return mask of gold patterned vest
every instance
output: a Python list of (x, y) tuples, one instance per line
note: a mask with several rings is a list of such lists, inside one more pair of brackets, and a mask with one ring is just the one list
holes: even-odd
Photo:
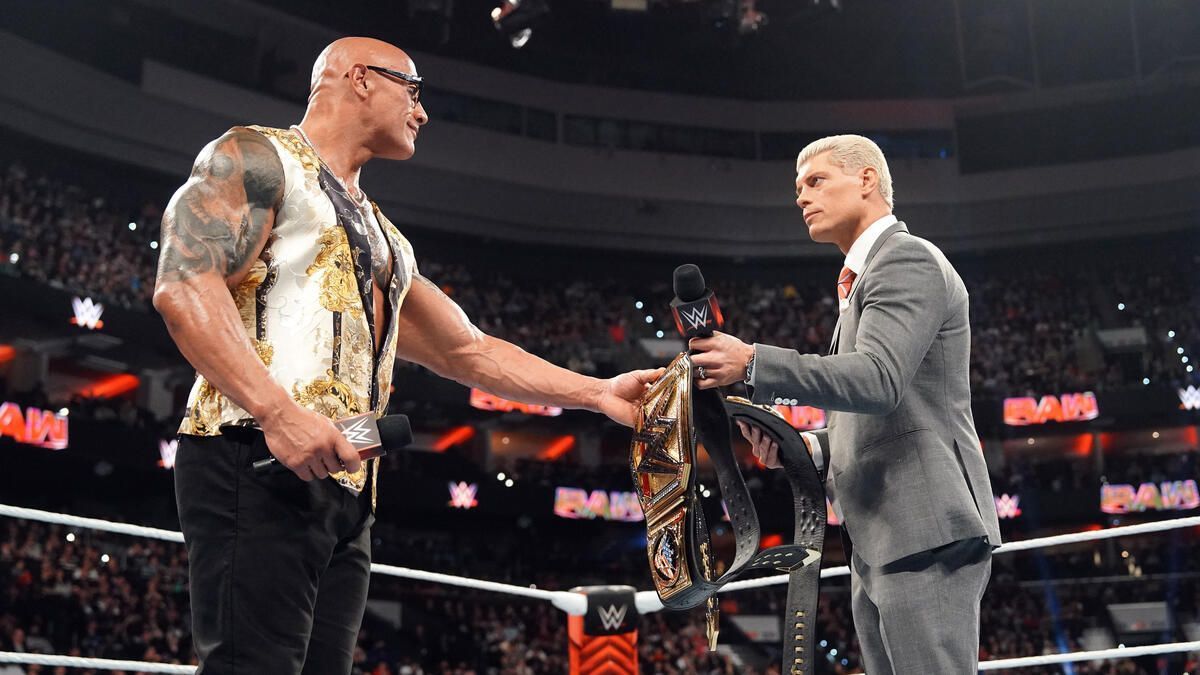
[[(387, 408), (397, 339), (398, 313), (417, 270), (411, 245), (371, 202), (371, 210), (388, 243), (393, 263), (389, 287), (385, 290), (383, 345), (375, 349), (370, 243), (362, 227), (374, 226), (361, 214), (352, 219), (354, 209), (342, 186), (295, 131), (251, 126), (270, 140), (280, 156), (285, 176), (284, 196), (267, 243), (248, 274), (232, 293), (244, 327), (272, 378), (290, 392), (299, 404), (333, 420), (371, 411), (379, 418)], [(203, 436), (220, 435), (222, 426), (244, 424), (253, 419), (198, 374), (178, 433)], [(342, 472), (331, 477), (352, 491), (360, 492), (375, 471), (367, 464), (355, 475)]]

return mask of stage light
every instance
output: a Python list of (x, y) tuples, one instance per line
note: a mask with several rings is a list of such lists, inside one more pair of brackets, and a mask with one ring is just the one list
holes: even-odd
[(492, 10), (491, 17), (495, 28), (508, 38), (512, 47), (518, 49), (524, 46), (530, 39), (535, 22), (548, 12), (549, 8), (545, 0), (502, 0), (501, 4)]

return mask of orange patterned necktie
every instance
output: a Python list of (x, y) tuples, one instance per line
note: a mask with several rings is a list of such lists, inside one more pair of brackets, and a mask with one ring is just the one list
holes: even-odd
[(857, 276), (850, 268), (844, 266), (841, 271), (837, 285), (839, 304), (847, 303), (854, 282)]

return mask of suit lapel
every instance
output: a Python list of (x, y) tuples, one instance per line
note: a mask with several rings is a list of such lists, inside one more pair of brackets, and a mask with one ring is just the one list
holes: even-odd
[[(888, 238), (897, 232), (903, 232), (908, 233), (907, 227), (903, 221), (899, 221), (880, 234), (867, 255), (862, 273), (857, 276), (852, 286), (847, 302), (853, 299), (861, 286), (863, 277), (867, 274), (874, 259), (884, 243)], [(840, 311), (828, 352), (831, 355), (837, 353), (838, 342), (842, 323), (842, 315), (846, 312)]]

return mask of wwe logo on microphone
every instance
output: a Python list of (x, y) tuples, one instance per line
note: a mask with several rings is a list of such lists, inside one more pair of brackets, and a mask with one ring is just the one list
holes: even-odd
[(1200, 390), (1193, 385), (1189, 385), (1186, 389), (1179, 389), (1178, 393), (1181, 403), (1180, 408), (1186, 410), (1200, 410)]
[(618, 608), (615, 604), (606, 608), (602, 607), (598, 609), (598, 611), (602, 624), (606, 630), (613, 631), (617, 630), (624, 622), (628, 607), (627, 605), (622, 605)]
[(94, 303), (90, 297), (83, 299), (77, 297), (72, 300), (72, 304), (74, 316), (71, 320), (72, 324), (94, 330), (102, 328), (104, 323), (101, 319), (104, 309), (103, 305), (98, 303)]
[(341, 433), (351, 444), (357, 448), (363, 446), (369, 446), (377, 443), (372, 436), (372, 431), (367, 416), (362, 416), (361, 418), (341, 428)]
[(708, 308), (708, 304), (704, 304), (690, 308), (681, 308), (680, 315), (683, 320), (687, 322), (689, 328), (693, 330), (702, 328), (709, 323)]
[(465, 482), (448, 483), (451, 500), (448, 505), (453, 508), (460, 508), (466, 510), (470, 509), (478, 505), (476, 498), (478, 488), (478, 484), (469, 484)]

